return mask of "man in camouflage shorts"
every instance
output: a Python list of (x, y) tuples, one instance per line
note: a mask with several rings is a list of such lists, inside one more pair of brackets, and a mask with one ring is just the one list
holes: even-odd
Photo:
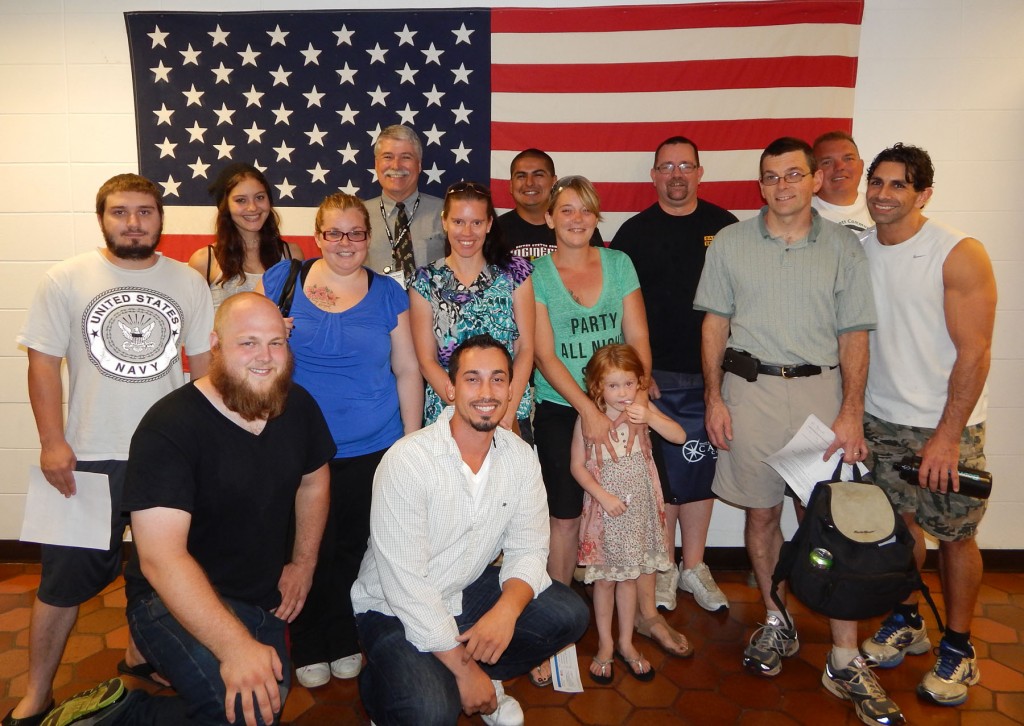
[[(946, 631), (937, 651), (937, 661), (918, 686), (918, 696), (940, 705), (958, 705), (966, 701), (968, 688), (981, 678), (970, 639), (971, 619), (984, 569), (975, 536), (987, 502), (959, 494), (958, 465), (984, 469), (984, 430), (987, 407), (986, 384), (996, 303), (996, 289), (991, 263), (981, 243), (961, 232), (925, 217), (922, 211), (932, 193), (933, 165), (926, 151), (900, 143), (878, 154), (868, 170), (867, 204), (875, 225), (861, 237), (869, 262), (879, 324), (869, 335), (870, 363), (865, 399), (865, 436), (874, 454), (875, 478), (904, 517), (915, 539), (918, 565), (924, 564), (924, 532), (939, 541), (939, 573), (946, 606)], [(882, 667), (898, 666), (906, 654), (924, 654), (932, 648), (914, 596), (896, 607), (877, 632), (861, 644), (862, 653)], [(907, 456), (922, 457), (917, 482), (902, 481), (892, 465)]]

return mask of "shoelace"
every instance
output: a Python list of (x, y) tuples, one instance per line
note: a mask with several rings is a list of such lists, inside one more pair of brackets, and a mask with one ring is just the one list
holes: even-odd
[(698, 579), (706, 591), (707, 590), (713, 592), (718, 589), (716, 584), (713, 579), (709, 570), (705, 567), (700, 567), (696, 569), (696, 574)]
[(872, 669), (875, 667), (865, 662), (859, 663), (855, 660), (846, 667), (854, 672), (854, 676), (849, 681), (852, 685), (862, 687), (869, 697), (875, 700), (879, 700), (887, 698), (887, 696), (877, 679)]
[(902, 617), (895, 615), (891, 615), (882, 623), (881, 627), (876, 636), (876, 641), (883, 642), (889, 639), (896, 632), (907, 624)]
[(964, 659), (969, 657), (968, 654), (962, 652), (944, 643), (936, 649), (937, 661), (935, 669), (936, 674), (940, 677), (948, 680), (952, 679), (956, 671), (958, 670)]
[(752, 635), (750, 642), (756, 647), (765, 650), (775, 651), (781, 655), (785, 652), (785, 641), (789, 638), (784, 634), (782, 626), (769, 623), (765, 623)]

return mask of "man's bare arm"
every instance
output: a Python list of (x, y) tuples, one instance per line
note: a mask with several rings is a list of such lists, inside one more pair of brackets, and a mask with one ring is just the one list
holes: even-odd
[(291, 561), (283, 568), (278, 587), (283, 598), (275, 612), (275, 616), (292, 623), (304, 606), (312, 581), (330, 502), (330, 480), (329, 465), (325, 463), (317, 470), (302, 477), (296, 496), (295, 507), (296, 531)]
[(706, 311), (702, 327), (702, 342), (701, 357), (705, 391), (706, 418), (706, 427), (710, 442), (718, 449), (729, 450), (729, 443), (732, 439), (731, 416), (722, 398), (721, 391), (724, 374), (722, 367), (729, 334), (730, 322), (728, 318)]
[(868, 369), (869, 353), (868, 334), (865, 330), (845, 332), (838, 337), (840, 367), (842, 378), (842, 400), (839, 413), (832, 425), (835, 438), (824, 454), (824, 460), (828, 459), (840, 448), (844, 450), (843, 461), (849, 463), (865, 459), (867, 451), (863, 433), (864, 395)]
[(235, 698), (240, 695), (246, 725), (256, 723), (253, 701), (255, 695), (263, 721), (269, 724), (282, 707), (277, 681), (283, 677), (282, 665), (275, 649), (256, 640), (220, 599), (200, 566), (187, 551), (187, 541), (192, 515), (181, 510), (158, 507), (132, 512), (132, 529), (143, 574), (155, 590), (174, 618), (217, 657), (226, 688), (225, 711), (228, 723), (235, 721)]
[(935, 432), (918, 453), (923, 458), (918, 483), (944, 493), (950, 480), (954, 491), (959, 491), (959, 480), (956, 473), (959, 460), (959, 443), (962, 433), (983, 389), (990, 368), (992, 335), (997, 297), (995, 278), (989, 258), (980, 242), (972, 238), (965, 238), (958, 243), (946, 258), (943, 267), (944, 301), (946, 326), (956, 350), (956, 358), (949, 379), (946, 402)]
[(49, 355), (28, 347), (28, 391), (31, 406), (37, 427), (41, 449), (40, 466), (46, 480), (66, 497), (73, 496), (77, 491), (73, 472), (77, 462), (76, 455), (65, 439), (62, 402), (63, 390), (61, 375), (62, 357)]

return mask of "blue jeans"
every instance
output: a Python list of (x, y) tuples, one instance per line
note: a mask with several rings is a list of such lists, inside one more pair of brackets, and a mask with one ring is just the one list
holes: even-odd
[[(178, 696), (155, 696), (139, 690), (130, 692), (126, 704), (116, 712), (115, 724), (150, 724), (154, 726), (189, 724), (222, 724), (227, 723), (224, 706), (226, 690), (220, 674), (220, 663), (213, 653), (192, 636), (169, 612), (159, 596), (154, 593), (128, 608), (127, 617), (132, 636), (147, 661), (174, 686)], [(285, 644), (286, 623), (260, 607), (225, 598), (224, 602), (259, 643), (274, 646), (282, 663), (285, 678), (279, 685), (282, 708), (290, 688), (291, 668)], [(236, 723), (242, 723), (241, 695), (236, 702)]]
[[(360, 694), (365, 708), (377, 726), (402, 726), (412, 724), (419, 726), (451, 726), (457, 722), (461, 709), (461, 700), (455, 677), (432, 653), (419, 651), (406, 640), (403, 626), (399, 618), (372, 611), (356, 615), (356, 625), (369, 662), (360, 677)], [(589, 610), (578, 595), (562, 584), (556, 582), (530, 602), (517, 620), (512, 640), (495, 665), (479, 664), (492, 680), (504, 680), (524, 674), (569, 644), (576, 642), (586, 630), (589, 620)], [(482, 575), (464, 590), (462, 599), (463, 613), (454, 619), (460, 632), (468, 630), (496, 603), (501, 594), (498, 567), (487, 567)]]

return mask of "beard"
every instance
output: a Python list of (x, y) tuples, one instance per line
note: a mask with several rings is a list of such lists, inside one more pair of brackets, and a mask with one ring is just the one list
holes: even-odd
[(503, 415), (505, 411), (501, 411), (501, 402), (493, 399), (484, 399), (486, 400), (474, 401), (473, 404), (493, 404), (497, 406), (492, 419), (488, 420), (484, 419), (475, 420), (466, 418), (467, 423), (475, 430), (481, 432), (489, 432), (495, 430), (501, 422), (501, 416), (497, 415), (499, 412)]
[(244, 377), (233, 374), (224, 364), (218, 348), (215, 346), (208, 374), (211, 382), (220, 395), (225, 406), (231, 411), (238, 414), (246, 421), (264, 419), (268, 421), (281, 415), (285, 408), (292, 381), (293, 360), (289, 350), (286, 365), (277, 375), (267, 390), (257, 390)]
[(127, 245), (119, 245), (115, 237), (104, 229), (104, 238), (108, 249), (116, 258), (127, 260), (147, 260), (153, 256), (160, 241), (161, 232), (155, 232), (152, 245), (147, 246), (135, 240)]

